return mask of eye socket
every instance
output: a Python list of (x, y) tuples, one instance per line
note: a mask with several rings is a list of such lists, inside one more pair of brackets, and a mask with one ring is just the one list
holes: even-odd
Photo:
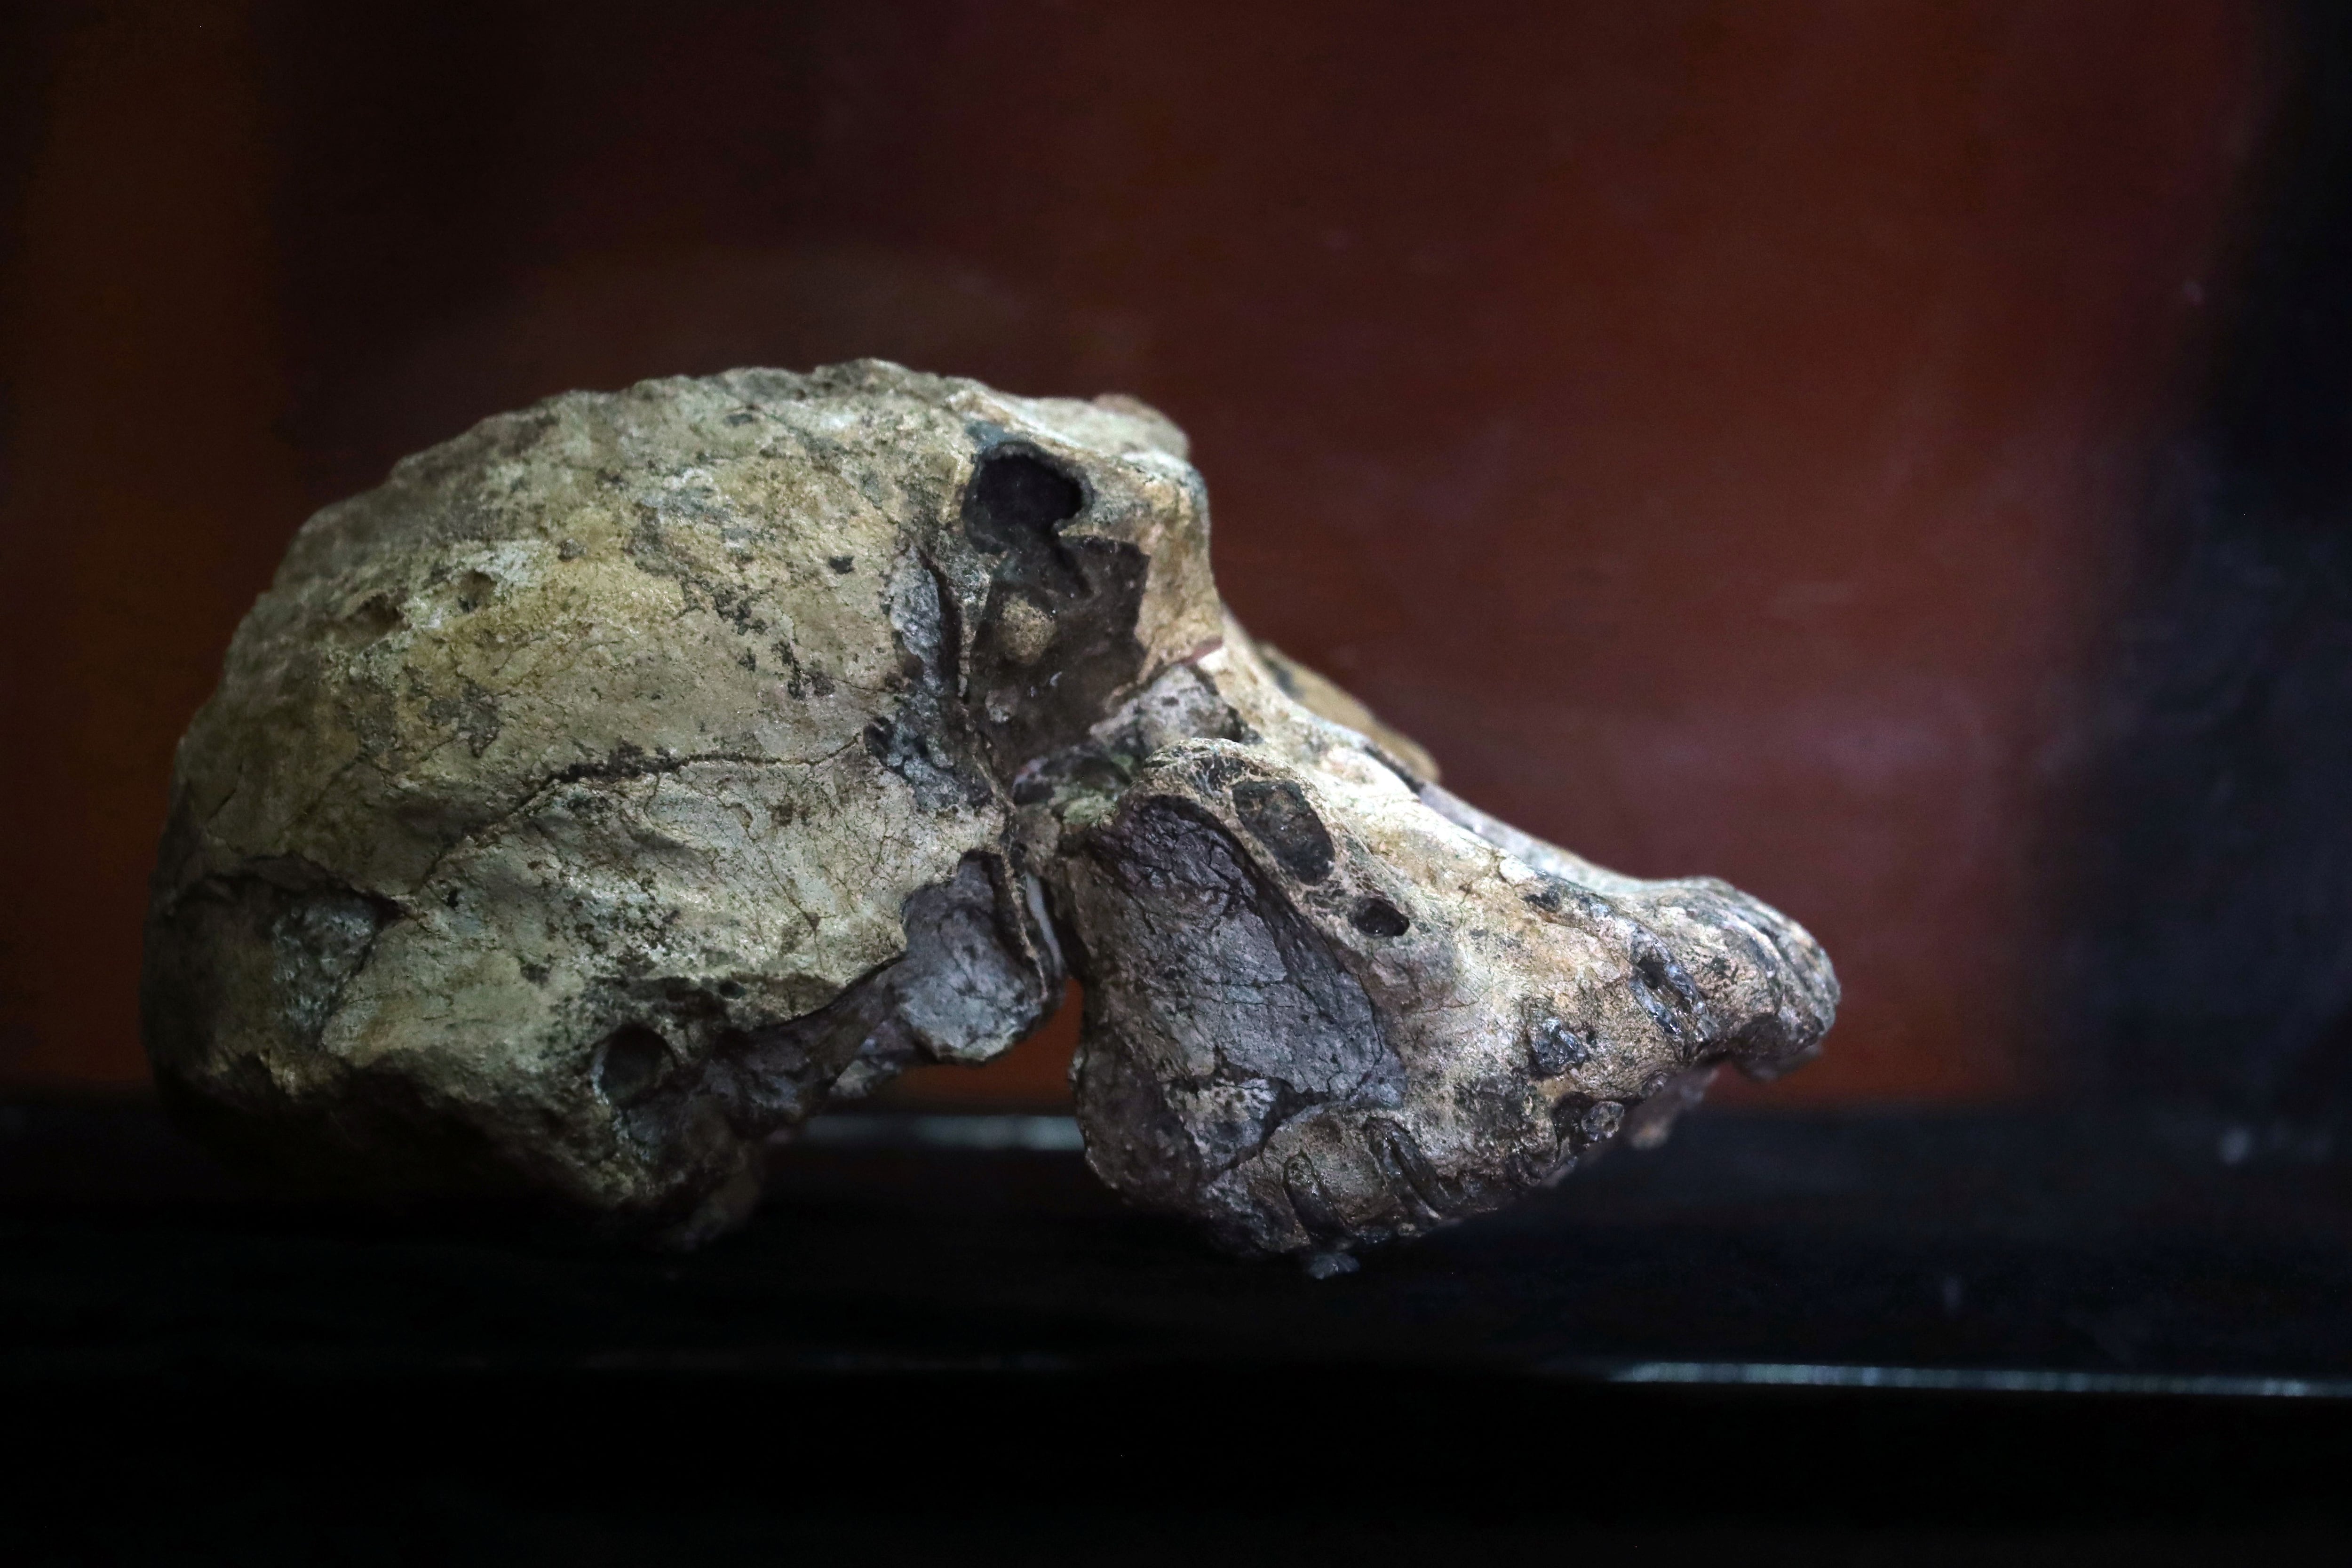
[(1356, 907), (1351, 919), (1356, 929), (1367, 935), (1383, 938), (1392, 938), (1403, 935), (1410, 928), (1410, 920), (1392, 904), (1382, 899), (1375, 897), (1366, 899)]
[(629, 1024), (617, 1029), (599, 1047), (593, 1069), (597, 1088), (610, 1104), (625, 1107), (643, 1098), (655, 1087), (670, 1062), (671, 1055), (667, 1040), (656, 1031), (641, 1024)]
[(983, 456), (965, 493), (964, 518), (968, 536), (982, 549), (1000, 553), (1030, 541), (1050, 536), (1057, 526), (1076, 516), (1085, 505), (1085, 489), (1076, 479), (1033, 451), (1013, 447)]

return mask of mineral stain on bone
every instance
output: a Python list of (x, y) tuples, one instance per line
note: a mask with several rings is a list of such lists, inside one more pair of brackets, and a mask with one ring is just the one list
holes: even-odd
[(1327, 679), (1254, 641), (1224, 614), (1209, 571), (1207, 493), (1175, 426), (1131, 398), (1027, 399), (873, 361), (798, 374), (757, 369), (554, 398), (402, 462), (382, 488), (324, 510), (302, 528), (181, 748), (147, 927), (143, 1026), (159, 1081), (198, 1134), (309, 1180), (528, 1193), (617, 1231), (690, 1246), (748, 1214), (770, 1137), (915, 1065), (988, 1061), (1041, 1023), (1075, 973), (1087, 986), (1076, 1095), (1091, 1167), (1132, 1201), (1192, 1217), (1235, 1252), (1301, 1255), (1317, 1275), (1557, 1179), (1600, 1142), (1655, 1141), (1720, 1063), (1769, 1078), (1815, 1052), (1838, 1000), (1828, 959), (1795, 922), (1717, 881), (1622, 878), (1490, 818), (1437, 787), (1435, 762)]

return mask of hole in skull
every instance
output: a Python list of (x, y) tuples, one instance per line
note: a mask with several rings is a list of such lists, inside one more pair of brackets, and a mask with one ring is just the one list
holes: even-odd
[(1573, 1026), (1555, 1016), (1541, 1021), (1531, 1033), (1530, 1052), (1538, 1075), (1548, 1078), (1558, 1077), (1590, 1059), (1592, 1053), (1591, 1045)]
[(400, 628), (404, 623), (402, 615), (386, 595), (380, 594), (371, 596), (330, 629), (329, 638), (345, 647), (365, 647)]
[(1410, 920), (1393, 905), (1382, 899), (1368, 898), (1358, 905), (1352, 915), (1352, 923), (1359, 931), (1373, 937), (1392, 938), (1404, 934), (1410, 928)]
[(980, 548), (997, 554), (1014, 548), (1026, 540), (1050, 535), (1058, 525), (1076, 516), (1085, 504), (1085, 489), (1075, 478), (1034, 452), (1013, 448), (983, 456), (970, 484), (963, 507), (967, 534)]
[(1307, 883), (1318, 883), (1331, 873), (1336, 854), (1333, 841), (1297, 783), (1287, 780), (1247, 780), (1233, 784), (1230, 794), (1241, 822), (1286, 869)]
[(660, 1033), (642, 1024), (629, 1024), (618, 1028), (604, 1041), (596, 1055), (594, 1071), (597, 1087), (608, 1103), (623, 1108), (642, 1100), (658, 1082), (672, 1058), (667, 1042)]
[(479, 571), (468, 571), (457, 580), (455, 586), (457, 606), (463, 612), (472, 613), (489, 604), (494, 597), (497, 586), (495, 579)]

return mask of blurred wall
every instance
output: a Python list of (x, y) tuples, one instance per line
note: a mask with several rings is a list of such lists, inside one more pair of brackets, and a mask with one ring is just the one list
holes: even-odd
[[(211, 685), (226, 637), (304, 514), (483, 415), (574, 385), (874, 353), (1036, 393), (1137, 392), (1187, 425), (1213, 489), (1220, 579), (1253, 629), (1338, 678), (1435, 750), (1458, 793), (1605, 862), (1644, 875), (1715, 871), (1790, 910), (1831, 947), (1849, 999), (1825, 1056), (1775, 1097), (1998, 1097), (2053, 1078), (2038, 974), (2074, 851), (2058, 824), (2078, 787), (2087, 647), (2112, 608), (2123, 534), (2229, 279), (2224, 242), (2274, 93), (2263, 11), (2228, 3), (1360, 5), (268, 5), (181, 1), (26, 8), (0, 23), (5, 232), (0, 643), (8, 742), (0, 936), (0, 1083), (135, 1082), (137, 925), (175, 735)], [(1050, 1043), (1019, 1082), (1051, 1087)]]
[(2086, 735), (2092, 754), (2070, 838), (2079, 847), (2053, 1009), (2084, 1087), (2104, 1097), (2186, 1100), (2242, 1119), (2264, 1151), (2325, 1148), (2352, 1130), (2352, 10), (2336, 0), (2293, 0), (2277, 19), (2284, 75), (2247, 216), (2233, 225), (2230, 321), (2204, 364), (2195, 414), (2169, 441), (2137, 521), (2124, 612), (2109, 618)]

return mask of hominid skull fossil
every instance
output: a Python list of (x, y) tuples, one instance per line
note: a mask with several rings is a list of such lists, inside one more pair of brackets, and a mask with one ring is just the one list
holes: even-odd
[(233, 642), (221, 684), (182, 744), (148, 928), (143, 1015), (158, 1079), (200, 1130), (284, 1164), (388, 1185), (524, 1191), (677, 1243), (706, 1237), (749, 1212), (770, 1137), (918, 1062), (984, 1062), (1046, 1017), (1075, 972), (1087, 997), (1075, 1089), (1092, 1168), (1129, 1198), (1196, 1217), (1236, 1250), (1333, 1257), (1497, 1205), (1618, 1133), (1656, 1131), (1722, 1061), (1769, 1077), (1815, 1051), (1838, 995), (1827, 958), (1795, 923), (1716, 880), (1642, 881), (1611, 873), (1492, 820), (1437, 788), (1428, 760), (1332, 686), (1251, 641), (1223, 613), (1211, 574), (1205, 491), (1172, 425), (1129, 400), (1032, 400), (870, 361), (800, 374), (758, 370), (554, 398), (400, 463), (385, 485), (313, 517)]

